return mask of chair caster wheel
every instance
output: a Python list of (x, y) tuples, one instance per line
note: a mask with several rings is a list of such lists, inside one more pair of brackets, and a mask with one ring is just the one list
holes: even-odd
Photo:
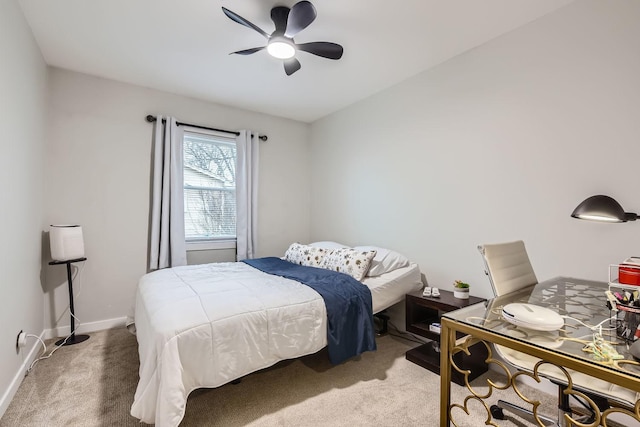
[(494, 419), (503, 420), (505, 419), (503, 409), (496, 405), (491, 405), (490, 410), (491, 414)]

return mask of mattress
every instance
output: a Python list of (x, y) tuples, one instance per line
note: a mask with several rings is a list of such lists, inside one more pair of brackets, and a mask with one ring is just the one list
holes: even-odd
[[(130, 414), (146, 423), (154, 423), (160, 427), (178, 425), (183, 418), (188, 394), (198, 388), (214, 388), (283, 360), (315, 353), (327, 345), (327, 323), (326, 308), (322, 297), (310, 287), (289, 279), (264, 273), (242, 262), (178, 267), (156, 271), (142, 277), (137, 290), (135, 316), (140, 361), (139, 380)], [(405, 294), (420, 287), (420, 274), (416, 264), (380, 276), (366, 279), (362, 282), (371, 289), (374, 314), (403, 299)]]
[(363, 283), (371, 289), (373, 304), (373, 314), (377, 313), (395, 304), (404, 300), (406, 294), (422, 288), (421, 275), (418, 265), (412, 262), (409, 266), (397, 269), (376, 277), (365, 277)]

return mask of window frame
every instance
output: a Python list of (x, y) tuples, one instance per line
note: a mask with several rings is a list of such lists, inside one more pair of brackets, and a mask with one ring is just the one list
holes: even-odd
[[(185, 232), (185, 246), (187, 251), (213, 250), (218, 249), (237, 249), (237, 230), (234, 236), (217, 237), (188, 238)], [(183, 175), (185, 170), (184, 157), (184, 147), (185, 139), (191, 135), (204, 135), (210, 137), (219, 138), (222, 142), (236, 145), (236, 138), (231, 134), (193, 127), (184, 125), (182, 137), (183, 146), (182, 150), (183, 154), (183, 162), (182, 167)], [(183, 200), (185, 196), (186, 184), (183, 182), (182, 193)], [(191, 189), (200, 188), (196, 186), (192, 186)], [(202, 189), (210, 189), (207, 187), (202, 187)], [(186, 225), (183, 221), (183, 228)], [(186, 205), (184, 208), (186, 214)], [(236, 192), (237, 188), (232, 191)], [(236, 221), (237, 219), (237, 211), (236, 213)]]

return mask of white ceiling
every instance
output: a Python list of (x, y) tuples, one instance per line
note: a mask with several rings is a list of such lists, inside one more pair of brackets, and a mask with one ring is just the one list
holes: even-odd
[(292, 6), (297, 0), (102, 0), (18, 0), (47, 64), (53, 66), (268, 114), (309, 122), (342, 108), (542, 16), (574, 0), (407, 0), (396, 2), (376, 0), (318, 0), (314, 2), (318, 15), (316, 21), (296, 36), (296, 42), (331, 41), (344, 45), (344, 57), (337, 61), (317, 57), (304, 52), (297, 53), (303, 68), (291, 76), (286, 76), (281, 63), (263, 51), (250, 56), (228, 55), (229, 52), (264, 45), (266, 40), (256, 32), (232, 21), (223, 14), (221, 6), (230, 9), (270, 33), (274, 30), (269, 11), (275, 5)]

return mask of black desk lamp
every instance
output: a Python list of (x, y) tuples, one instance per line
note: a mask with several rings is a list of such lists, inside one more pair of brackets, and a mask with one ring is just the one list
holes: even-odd
[(608, 196), (602, 195), (595, 195), (586, 199), (577, 206), (571, 215), (573, 218), (616, 223), (634, 221), (639, 217), (636, 213), (625, 212), (621, 205), (614, 199)]

